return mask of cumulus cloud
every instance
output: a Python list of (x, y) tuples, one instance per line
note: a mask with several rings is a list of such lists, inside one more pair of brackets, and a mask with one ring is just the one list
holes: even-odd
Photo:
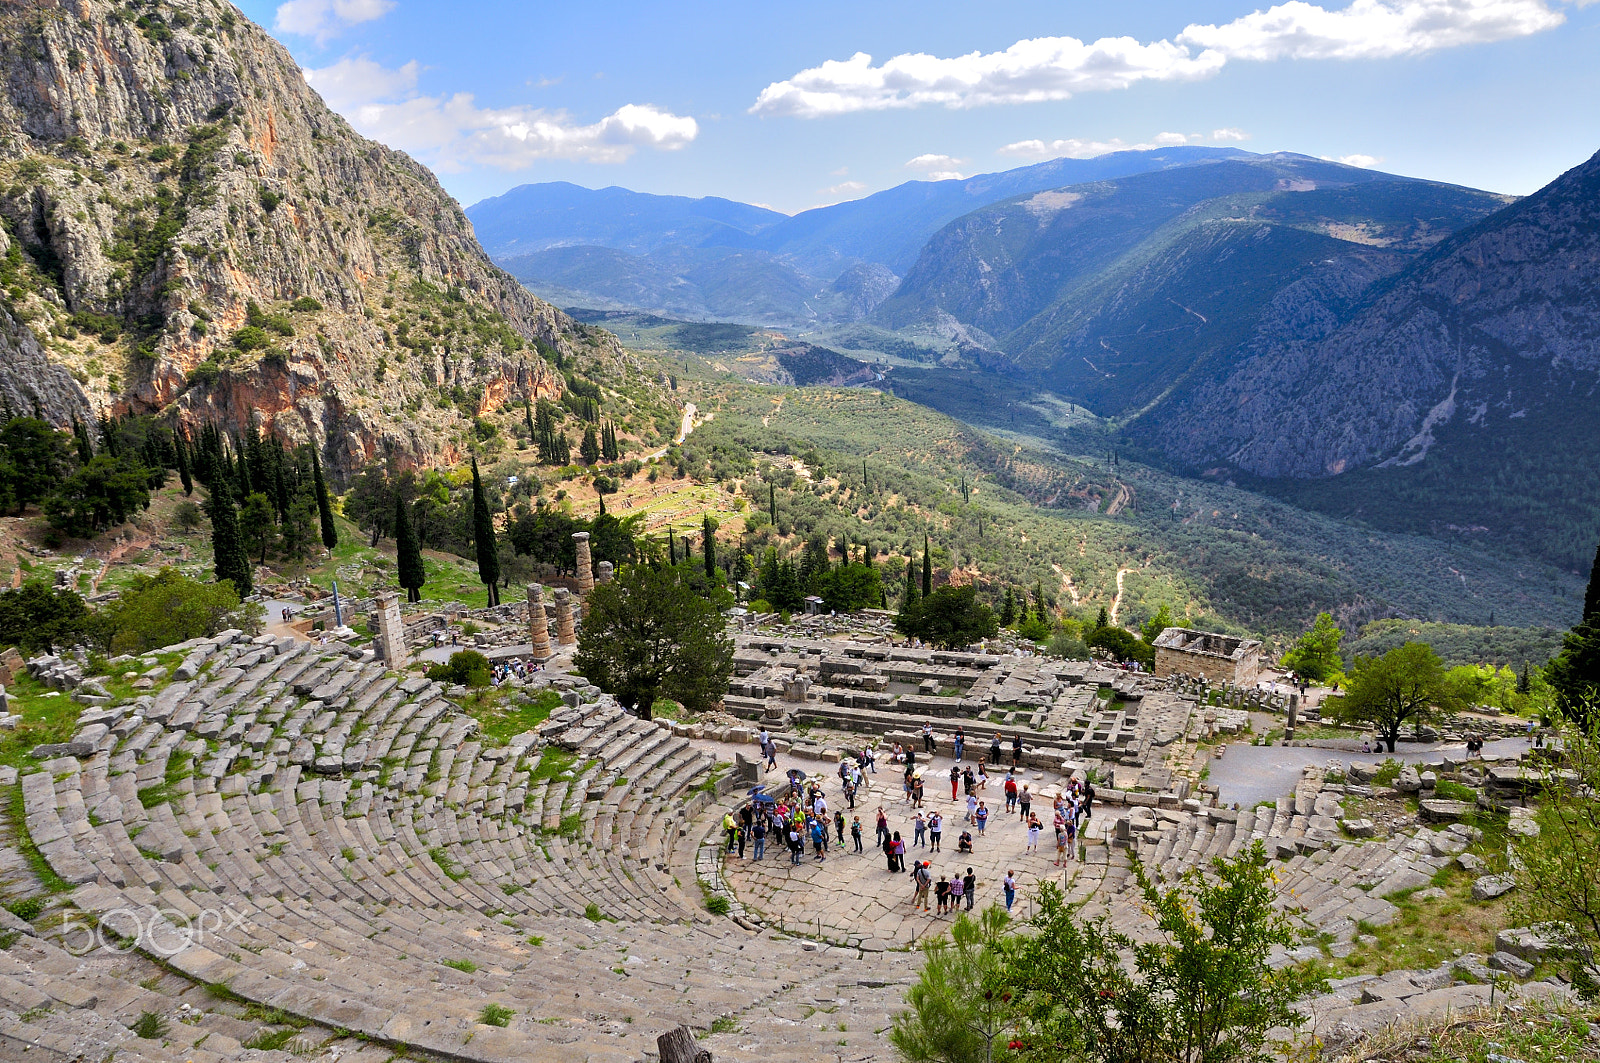
[(820, 190), (820, 194), (834, 196), (849, 194), (865, 190), (867, 186), (862, 182), (851, 180)]
[(947, 154), (937, 154), (930, 153), (918, 155), (905, 163), (905, 168), (924, 170), (944, 170), (953, 169), (963, 164), (966, 160), (953, 157)]
[(275, 28), (281, 31), (314, 38), (321, 44), (348, 27), (380, 18), (395, 6), (395, 0), (288, 0), (276, 9)]
[(308, 82), (332, 108), (345, 116), (358, 131), (386, 144), (422, 157), (437, 169), (457, 172), (467, 163), (517, 171), (547, 157), (607, 163), (624, 161), (641, 147), (675, 151), (693, 141), (698, 133), (697, 121), (646, 105), (628, 104), (594, 123), (583, 125), (564, 112), (529, 107), (479, 108), (471, 94), (461, 93), (442, 98), (416, 92), (418, 69), (415, 61), (391, 70), (363, 56), (343, 59), (328, 67), (302, 71)]
[(1364, 168), (1370, 168), (1383, 161), (1381, 157), (1375, 157), (1370, 155), (1357, 153), (1338, 157), (1337, 161), (1343, 164)]
[(1219, 142), (1237, 142), (1249, 139), (1249, 134), (1237, 128), (1220, 128), (1213, 131), (1212, 140)]
[(1356, 0), (1343, 10), (1331, 11), (1300, 0), (1293, 0), (1221, 25), (1190, 25), (1177, 37), (1180, 44), (1218, 51), (1232, 59), (1249, 60), (1305, 59), (1370, 59), (1409, 55), (1530, 35), (1561, 25), (1565, 17), (1542, 0)]
[(1103, 38), (1089, 43), (1068, 36), (1021, 40), (1003, 51), (944, 58), (921, 53), (900, 54), (875, 65), (871, 56), (859, 51), (848, 60), (829, 60), (765, 87), (749, 111), (763, 115), (813, 117), (937, 104), (955, 108), (1060, 100), (1081, 92), (1124, 88), (1142, 81), (1196, 80), (1211, 77), (1230, 60), (1322, 59), (1369, 59), (1406, 55), (1530, 35), (1560, 25), (1566, 17), (1546, 0), (1354, 0), (1347, 8), (1332, 10), (1299, 0), (1292, 0), (1220, 25), (1190, 25), (1173, 39), (1143, 43), (1128, 37)]

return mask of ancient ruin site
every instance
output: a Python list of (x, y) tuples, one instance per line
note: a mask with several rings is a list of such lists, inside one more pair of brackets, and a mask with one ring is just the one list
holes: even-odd
[[(1453, 719), (1390, 766), (1361, 751), (1362, 736), (1305, 740), (1296, 729), (1323, 728), (1315, 702), (1270, 683), (1238, 683), (1169, 664), (1161, 676), (1022, 653), (998, 641), (982, 653), (920, 649), (886, 634), (886, 616), (734, 616), (735, 671), (720, 710), (695, 719), (638, 719), (571, 669), (587, 589), (612, 577), (607, 565), (580, 589), (529, 587), (528, 601), (469, 614), (404, 611), (392, 595), (343, 607), (369, 613), (376, 636), (367, 648), (234, 631), (115, 662), (138, 693), (113, 698), (70, 657), (6, 661), (86, 705), (72, 741), (33, 751), (39, 765), (19, 778), (27, 835), (46, 876), (64, 884), (25, 919), (0, 914), (0, 1052), (6, 1059), (267, 1060), (312, 1055), (348, 1060), (645, 1061), (709, 1051), (717, 1061), (892, 1060), (886, 1033), (920, 967), (922, 942), (947, 930), (950, 916), (914, 907), (908, 876), (889, 870), (874, 837), (878, 811), (936, 877), (974, 877), (977, 908), (1003, 903), (1002, 880), (1015, 875), (1017, 918), (1028, 917), (1037, 885), (1049, 880), (1135, 938), (1151, 932), (1131, 860), (1168, 879), (1260, 842), (1274, 863), (1278, 904), (1304, 927), (1303, 945), (1274, 951), (1273, 964), (1326, 964), (1332, 992), (1304, 1003), (1310, 1035), (1330, 1050), (1401, 1019), (1454, 1012), (1507, 994), (1528, 999), (1568, 993), (1545, 966), (1552, 944), (1531, 928), (1501, 930), (1489, 949), (1441, 951), (1411, 968), (1358, 969), (1401, 923), (1446, 917), (1486, 926), (1512, 887), (1502, 842), (1460, 822), (1476, 807), (1508, 811), (1510, 832), (1538, 831), (1526, 802), (1538, 784), (1525, 731), (1487, 719)], [(774, 838), (761, 858), (724, 831), (755, 795), (787, 796), (790, 777), (814, 780), (829, 806), (864, 826), (860, 853), (847, 829), (796, 859)], [(418, 674), (470, 617), (482, 625), (471, 641), (509, 669), (500, 687), (514, 704), (546, 706), (527, 729), (489, 734), (468, 710), (477, 693)], [(1096, 794), (1076, 846), (1058, 855), (1047, 837), (1035, 853), (1004, 792), (1008, 771), (1042, 814), (1079, 779)], [(983, 764), (986, 824), (972, 825), (950, 770)], [(874, 751), (852, 802), (841, 789), (840, 762)], [(933, 852), (914, 831), (918, 814), (943, 817), (943, 847)], [(922, 799), (911, 805), (895, 748), (911, 749)], [(1468, 729), (1491, 740), (1470, 763), (1460, 739)], [(129, 1035), (138, 1021), (162, 1024), (160, 1040)]]

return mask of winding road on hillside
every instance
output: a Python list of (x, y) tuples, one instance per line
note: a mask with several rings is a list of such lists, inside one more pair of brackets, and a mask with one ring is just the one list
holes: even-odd
[(1125, 575), (1137, 570), (1130, 568), (1118, 568), (1116, 575), (1116, 593), (1108, 611), (1108, 620), (1111, 625), (1116, 625), (1119, 610), (1122, 601)]
[[(679, 430), (674, 439), (674, 445), (681, 444), (694, 429), (694, 417), (697, 411), (697, 406), (693, 403), (686, 403)], [(664, 447), (645, 456), (646, 461), (655, 460), (664, 456), (668, 448)]]

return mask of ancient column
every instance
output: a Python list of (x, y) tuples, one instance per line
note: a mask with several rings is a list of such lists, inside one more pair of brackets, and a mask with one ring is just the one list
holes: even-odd
[(586, 532), (577, 532), (572, 535), (575, 542), (578, 591), (581, 596), (586, 596), (593, 590), (595, 583), (590, 546), (590, 534)]
[(556, 610), (557, 632), (557, 641), (561, 646), (574, 645), (576, 638), (571, 592), (565, 588), (556, 588), (554, 592)]
[(612, 562), (602, 561), (595, 565), (596, 577), (596, 582), (599, 584), (609, 583), (614, 576), (615, 568)]
[(375, 649), (384, 662), (386, 668), (393, 670), (404, 669), (409, 662), (409, 657), (397, 594), (393, 592), (384, 592), (379, 595), (377, 604), (378, 628)]
[(1293, 740), (1295, 735), (1299, 705), (1299, 694), (1290, 694), (1288, 701), (1287, 720), (1285, 734), (1285, 741)]
[(530, 638), (532, 649), (531, 656), (537, 660), (544, 661), (554, 655), (549, 639), (548, 620), (543, 600), (543, 588), (539, 583), (527, 585), (527, 603)]

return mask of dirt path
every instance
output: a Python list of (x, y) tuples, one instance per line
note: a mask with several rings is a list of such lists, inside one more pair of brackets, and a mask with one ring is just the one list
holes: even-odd
[(1116, 575), (1116, 593), (1108, 611), (1108, 620), (1111, 625), (1116, 625), (1123, 595), (1125, 575), (1137, 570), (1130, 568), (1119, 568)]
[(1125, 484), (1119, 482), (1117, 493), (1106, 509), (1106, 515), (1114, 517), (1131, 501), (1132, 493), (1130, 488)]
[(1070, 574), (1065, 571), (1059, 564), (1052, 563), (1053, 570), (1060, 576), (1063, 590), (1069, 595), (1074, 606), (1080, 605), (1081, 601), (1079, 593), (1074, 585)]
[(784, 399), (782, 395), (773, 400), (773, 409), (766, 414), (762, 419), (762, 423), (763, 427), (767, 427), (771, 418), (780, 412)]

